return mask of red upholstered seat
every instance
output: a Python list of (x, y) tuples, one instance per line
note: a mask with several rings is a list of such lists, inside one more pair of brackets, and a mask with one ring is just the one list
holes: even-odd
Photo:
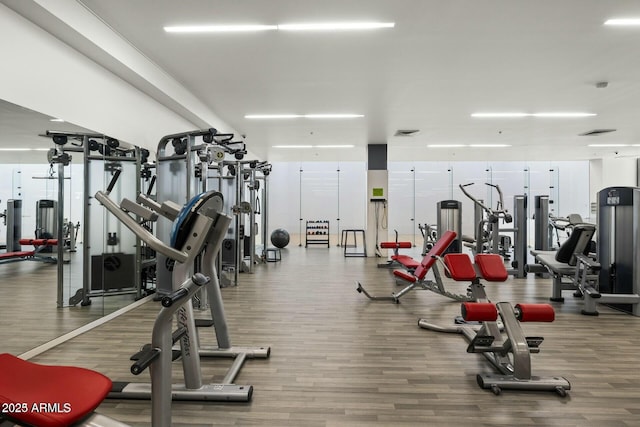
[(475, 257), (475, 262), (478, 267), (483, 278), (488, 281), (495, 282), (502, 282), (508, 279), (508, 273), (504, 265), (504, 262), (501, 256), (496, 254), (477, 254)]
[(420, 262), (414, 259), (407, 255), (393, 255), (395, 256), (391, 256), (391, 259), (399, 263), (403, 266), (408, 269), (415, 270), (420, 264)]
[(110, 390), (112, 385), (110, 379), (100, 373), (83, 368), (73, 367), (38, 365), (5, 353), (0, 355), (0, 404), (19, 404), (20, 409), (27, 408), (26, 412), (3, 414), (22, 423), (42, 427), (64, 427), (79, 421), (95, 409), (102, 401)]
[(0, 260), (19, 258), (31, 257), (35, 255), (35, 251), (16, 251), (18, 252), (1, 253), (0, 256)]
[(400, 270), (394, 270), (393, 273), (395, 276), (400, 278), (408, 282), (413, 283), (417, 281), (417, 279), (413, 274)]
[(385, 249), (405, 249), (412, 248), (412, 244), (411, 242), (407, 242), (401, 241), (403, 242), (381, 242), (380, 244), (380, 248)]
[(424, 257), (419, 266), (414, 272), (414, 274), (419, 280), (423, 280), (429, 270), (437, 260), (436, 256), (441, 256), (453, 241), (456, 237), (456, 233), (452, 231), (446, 231), (438, 240), (431, 249)]
[(445, 263), (453, 279), (457, 281), (471, 281), (477, 278), (477, 274), (471, 260), (467, 254), (451, 253), (453, 254), (445, 254), (444, 259)]
[(58, 239), (20, 239), (19, 242), (20, 245), (46, 246), (56, 246), (58, 241), (56, 240)]

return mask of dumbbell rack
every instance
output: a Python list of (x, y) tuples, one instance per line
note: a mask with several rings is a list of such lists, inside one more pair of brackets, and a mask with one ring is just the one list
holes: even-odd
[(323, 220), (314, 220), (312, 221), (306, 221), (306, 230), (305, 249), (309, 245), (325, 245), (329, 248), (330, 246), (329, 241), (329, 237), (330, 225), (329, 221)]

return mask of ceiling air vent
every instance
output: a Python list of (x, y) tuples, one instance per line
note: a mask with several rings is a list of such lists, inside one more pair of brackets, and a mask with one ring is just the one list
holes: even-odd
[(594, 136), (607, 133), (614, 132), (617, 130), (615, 129), (596, 129), (580, 134), (578, 135), (580, 136)]
[(413, 136), (419, 133), (421, 131), (417, 129), (400, 129), (395, 132), (394, 136), (400, 137), (404, 137)]

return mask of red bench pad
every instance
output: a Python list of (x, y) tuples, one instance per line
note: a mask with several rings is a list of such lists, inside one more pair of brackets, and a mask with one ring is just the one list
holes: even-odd
[(391, 259), (403, 265), (405, 268), (413, 270), (420, 266), (420, 262), (414, 259), (407, 255), (393, 255), (395, 256), (391, 256)]
[(548, 304), (517, 304), (515, 308), (519, 312), (518, 319), (521, 322), (553, 322), (555, 318), (555, 312), (552, 306)]
[(506, 281), (508, 277), (508, 273), (504, 265), (503, 258), (497, 254), (477, 254), (475, 257), (475, 262), (478, 267), (483, 278), (488, 281), (493, 282), (501, 282)]
[(26, 239), (20, 239), (19, 242), (20, 245), (47, 246), (55, 246), (59, 243), (57, 239), (28, 239), (24, 238)]
[(477, 276), (476, 272), (470, 258), (467, 254), (446, 254), (444, 257), (445, 264), (450, 272), (452, 278), (457, 281), (473, 281)]
[(35, 251), (20, 251), (16, 252), (0, 253), (0, 260), (8, 259), (19, 258), (31, 257), (35, 255)]
[[(109, 378), (97, 372), (82, 368), (75, 367), (53, 366), (40, 365), (20, 359), (7, 353), (0, 355), (0, 404), (20, 404), (20, 409), (25, 403), (27, 412), (4, 414), (20, 422), (41, 427), (62, 427), (70, 425), (78, 421), (94, 410), (102, 401), (110, 391), (112, 384)], [(49, 408), (40, 410), (40, 404), (49, 404)], [(51, 404), (58, 404), (57, 408)]]
[(406, 281), (412, 283), (416, 282), (418, 280), (417, 277), (410, 273), (400, 270), (394, 270), (393, 273), (395, 276), (401, 278), (401, 279)]
[(406, 242), (402, 241), (404, 242), (381, 242), (380, 244), (380, 248), (385, 249), (405, 249), (412, 248), (412, 243), (410, 242)]
[(437, 260), (436, 257), (441, 256), (444, 252), (455, 239), (457, 235), (452, 231), (446, 231), (438, 240), (422, 260), (420, 264), (413, 273), (419, 280), (423, 280), (429, 270)]
[(493, 303), (489, 303), (463, 302), (461, 308), (461, 312), (462, 316), (465, 321), (479, 321), (477, 322), (493, 321), (497, 320), (498, 314), (497, 308)]

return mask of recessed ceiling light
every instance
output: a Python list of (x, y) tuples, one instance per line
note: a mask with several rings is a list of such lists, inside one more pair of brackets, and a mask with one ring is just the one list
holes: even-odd
[(509, 147), (512, 145), (508, 144), (470, 144), (469, 147), (478, 148), (496, 148)]
[(354, 145), (315, 145), (314, 148), (354, 148)]
[(311, 148), (314, 146), (310, 145), (274, 145), (273, 148)]
[(592, 117), (597, 115), (595, 113), (575, 112), (545, 112), (541, 113), (535, 113), (531, 114), (532, 117), (547, 118), (571, 118)]
[(243, 25), (210, 25), (166, 26), (164, 27), (164, 31), (170, 33), (212, 33), (235, 32), (253, 32), (277, 30), (277, 25), (263, 25), (245, 24)]
[(315, 119), (336, 119), (361, 118), (365, 116), (361, 114), (360, 114), (308, 114), (303, 116), (304, 118)]
[(596, 116), (596, 113), (574, 112), (551, 112), (531, 113), (509, 112), (499, 112), (495, 113), (472, 113), (470, 117), (481, 118), (519, 118), (526, 117), (549, 118), (575, 118)]
[(327, 23), (299, 23), (272, 25), (256, 24), (224, 25), (195, 25), (173, 26), (165, 26), (164, 31), (170, 33), (212, 33), (235, 32), (254, 32), (280, 30), (285, 31), (351, 31), (390, 28), (395, 27), (395, 23), (365, 22), (332, 22)]
[(498, 113), (473, 113), (472, 112), (471, 117), (483, 118), (508, 118), (515, 117), (513, 118), (522, 117), (526, 117), (530, 115), (526, 113), (512, 112), (500, 112)]
[(297, 148), (301, 149), (316, 148), (353, 148), (356, 146), (352, 145), (347, 144), (343, 145), (275, 145), (271, 147), (276, 148)]
[(15, 152), (34, 151), (47, 151), (50, 149), (46, 148), (0, 148), (0, 151)]
[(284, 24), (280, 24), (277, 26), (279, 30), (288, 31), (332, 31), (355, 30), (367, 30), (371, 29), (394, 28), (395, 23), (363, 22), (336, 22), (332, 23), (306, 23)]
[(622, 18), (620, 19), (610, 19), (606, 21), (605, 21), (604, 25), (615, 26), (640, 26), (640, 19), (638, 18)]
[(463, 144), (431, 144), (426, 146), (429, 148), (457, 148), (464, 147), (467, 145)]
[(50, 119), (51, 122), (64, 122), (64, 120), (62, 119), (56, 118)]
[(319, 119), (340, 119), (357, 118), (361, 118), (365, 115), (357, 114), (306, 114), (302, 115), (298, 114), (253, 114), (243, 116), (247, 119), (292, 119), (296, 118)]
[(626, 147), (630, 145), (626, 144), (590, 144), (587, 146), (592, 147)]

